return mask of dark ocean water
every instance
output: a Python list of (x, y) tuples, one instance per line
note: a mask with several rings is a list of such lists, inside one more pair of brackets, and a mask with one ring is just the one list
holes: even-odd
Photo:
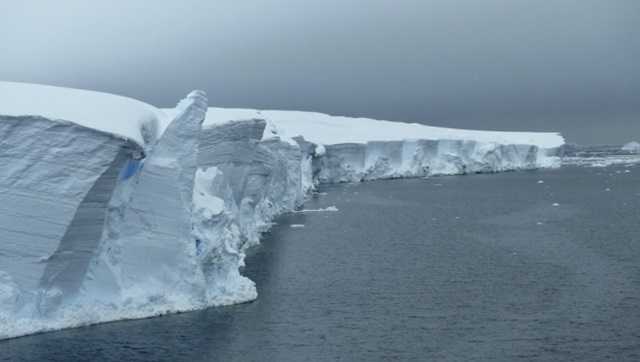
[[(375, 182), (324, 187), (304, 208), (312, 209), (335, 205), (339, 212), (285, 214), (248, 259), (244, 273), (257, 283), (259, 298), (253, 303), (137, 321), (120, 322), (32, 336), (0, 342), (0, 361), (36, 360), (67, 361), (77, 360), (132, 361), (332, 361), (423, 360), (572, 361), (640, 361), (640, 166), (613, 166), (604, 168), (568, 167), (556, 170)], [(304, 228), (292, 228), (291, 224), (304, 224)]]

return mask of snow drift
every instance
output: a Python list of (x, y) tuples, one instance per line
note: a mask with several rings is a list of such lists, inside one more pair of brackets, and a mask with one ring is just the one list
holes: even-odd
[(548, 150), (564, 143), (559, 134), (468, 131), (372, 120), (330, 116), (316, 113), (208, 108), (203, 92), (192, 92), (174, 109), (161, 110), (135, 100), (100, 93), (52, 87), (0, 82), (0, 154), (3, 158), (0, 171), (0, 338), (118, 319), (137, 318), (252, 300), (257, 296), (254, 284), (240, 274), (246, 249), (259, 242), (260, 233), (268, 229), (276, 216), (299, 208), (314, 185), (325, 182), (347, 182), (387, 178), (502, 171), (552, 166), (558, 161)]

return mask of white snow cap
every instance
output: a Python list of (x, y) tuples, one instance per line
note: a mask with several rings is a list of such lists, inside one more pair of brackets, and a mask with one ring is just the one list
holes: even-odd
[(41, 116), (50, 119), (68, 121), (83, 126), (112, 134), (129, 139), (141, 145), (145, 145), (146, 138), (154, 139), (157, 135), (159, 122), (168, 117), (162, 110), (140, 101), (125, 97), (111, 94), (92, 91), (26, 83), (6, 82), (0, 81), (0, 116)]
[(327, 145), (342, 143), (365, 143), (371, 141), (387, 141), (420, 139), (431, 140), (447, 139), (452, 140), (471, 140), (481, 142), (504, 144), (520, 144), (533, 145), (543, 148), (551, 148), (560, 146), (564, 144), (564, 139), (559, 133), (482, 131), (436, 127), (413, 123), (394, 122), (364, 118), (355, 118), (311, 112), (222, 108), (209, 108), (203, 127), (224, 123), (229, 121), (258, 118), (264, 119), (271, 125), (277, 129), (280, 137), (293, 137), (301, 135), (307, 140), (314, 143)]

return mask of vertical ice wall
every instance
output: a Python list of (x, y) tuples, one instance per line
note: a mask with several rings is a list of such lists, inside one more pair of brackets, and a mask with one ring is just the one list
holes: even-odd
[(326, 145), (324, 155), (315, 161), (318, 171), (317, 176), (320, 183), (343, 182), (357, 182), (363, 179), (365, 171), (365, 160), (366, 144), (354, 143), (345, 143), (341, 144)]
[(194, 229), (197, 235), (199, 260), (207, 283), (207, 298), (216, 304), (225, 304), (254, 299), (257, 295), (253, 282), (239, 274), (239, 267), (244, 265), (244, 251), (249, 244), (256, 241), (255, 229), (252, 217), (256, 204), (265, 194), (265, 185), (272, 171), (270, 164), (273, 161), (267, 150), (259, 145), (265, 125), (262, 120), (251, 120), (244, 122), (231, 122), (222, 126), (203, 129), (200, 138), (200, 146), (198, 152), (198, 170), (194, 195), (195, 207)]
[[(206, 128), (201, 133), (198, 160), (199, 169), (196, 178), (196, 187), (194, 191), (194, 206), (195, 210), (194, 227), (197, 236), (199, 260), (207, 282), (207, 293), (209, 304), (228, 304), (254, 299), (257, 295), (253, 282), (240, 275), (239, 269), (244, 263), (246, 248), (258, 244), (260, 233), (268, 229), (273, 218), (284, 212), (292, 210), (302, 203), (307, 187), (304, 180), (310, 180), (310, 166), (304, 170), (303, 153), (299, 146), (274, 138), (262, 140), (265, 124), (265, 120), (253, 119), (252, 120), (231, 122)], [(309, 172), (309, 176), (303, 177), (303, 172)]]
[(0, 259), (0, 304), (4, 298), (4, 307), (0, 313), (10, 311), (15, 314), (31, 313), (42, 287), (46, 289), (55, 285), (64, 290), (77, 288), (77, 278), (85, 267), (87, 258), (94, 250), (101, 234), (106, 206), (115, 185), (115, 176), (127, 161), (142, 154), (140, 146), (128, 140), (72, 123), (35, 116), (0, 116)]
[(261, 232), (269, 228), (274, 217), (300, 206), (315, 183), (357, 181), (401, 177), (490, 172), (548, 166), (553, 159), (536, 146), (457, 140), (398, 140), (316, 145), (301, 137), (281, 138), (276, 126), (265, 132), (267, 124), (262, 118), (214, 124), (201, 130), (207, 104), (204, 93), (194, 91), (170, 113), (175, 115), (159, 140), (149, 143), (144, 151), (138, 143), (75, 124), (38, 117), (0, 116), (0, 155), (5, 161), (0, 166), (0, 329), (0, 338), (37, 331), (119, 319), (145, 317), (164, 313), (251, 300), (257, 296), (254, 284), (240, 274), (247, 248), (258, 243)]
[(194, 180), (197, 164), (197, 145), (201, 126), (206, 111), (207, 101), (203, 92), (195, 91), (178, 105), (176, 117), (168, 126), (158, 141), (153, 145), (138, 172), (119, 186), (117, 197), (113, 200), (105, 234), (100, 250), (84, 282), (84, 291), (81, 302), (102, 303), (113, 303), (118, 308), (144, 307), (156, 304), (159, 308), (174, 309), (176, 303), (203, 303), (202, 276), (195, 260), (196, 244), (192, 232), (192, 203)]
[(325, 145), (326, 153), (314, 159), (314, 167), (317, 171), (316, 178), (321, 183), (346, 182), (405, 177), (420, 177), (432, 175), (445, 175), (495, 172), (553, 166), (557, 161), (556, 157), (547, 156), (546, 150), (530, 145), (509, 145), (457, 140), (407, 140), (403, 141), (373, 141), (365, 143), (349, 143)]
[(38, 287), (38, 295), (37, 308), (42, 315), (55, 310), (64, 299), (72, 298), (77, 292), (87, 272), (89, 264), (97, 250), (107, 215), (107, 208), (123, 166), (128, 159), (125, 150), (121, 150), (112, 163), (96, 181), (80, 203), (55, 252), (48, 259)]

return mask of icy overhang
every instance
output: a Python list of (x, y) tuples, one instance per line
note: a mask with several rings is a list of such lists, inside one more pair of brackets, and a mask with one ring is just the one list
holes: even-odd
[(264, 136), (269, 137), (271, 133), (277, 133), (280, 137), (291, 138), (297, 136), (302, 136), (308, 141), (319, 144), (364, 143), (372, 141), (427, 140), (466, 140), (489, 143), (534, 145), (543, 148), (554, 148), (564, 144), (564, 139), (559, 133), (545, 132), (519, 132), (485, 131), (434, 127), (421, 124), (396, 122), (363, 118), (344, 117), (312, 112), (226, 108), (209, 108), (203, 127), (209, 127), (216, 124), (221, 124), (232, 120), (255, 119), (264, 119), (269, 123)]
[(167, 116), (163, 111), (148, 104), (130, 98), (99, 92), (43, 85), (0, 81), (0, 116), (18, 117), (25, 116), (38, 116), (50, 119), (71, 122), (86, 127), (127, 139), (136, 143), (141, 146), (158, 138), (160, 125), (164, 123)]

